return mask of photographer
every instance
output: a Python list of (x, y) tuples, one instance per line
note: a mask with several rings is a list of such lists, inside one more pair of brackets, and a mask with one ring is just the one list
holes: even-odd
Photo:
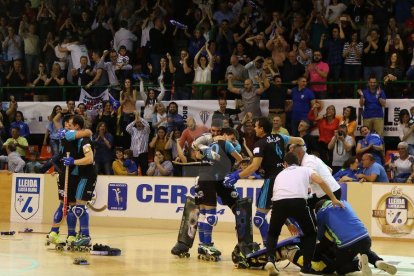
[(334, 133), (336, 134), (332, 138), (328, 145), (328, 149), (333, 151), (333, 155), (332, 164), (333, 174), (340, 170), (346, 160), (350, 158), (352, 154), (352, 149), (354, 145), (354, 141), (352, 136), (348, 135), (347, 129), (347, 125), (340, 125), (338, 129)]

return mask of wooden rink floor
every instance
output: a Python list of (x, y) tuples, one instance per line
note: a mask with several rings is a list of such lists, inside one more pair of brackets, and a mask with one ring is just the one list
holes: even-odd
[[(180, 259), (170, 254), (170, 250), (177, 240), (177, 230), (166, 230), (161, 224), (158, 229), (97, 227), (92, 225), (91, 232), (93, 243), (103, 243), (122, 250), (122, 255), (114, 257), (83, 254), (88, 258), (90, 265), (81, 266), (73, 264), (73, 260), (81, 253), (66, 252), (58, 252), (45, 246), (45, 235), (35, 233), (25, 234), (18, 234), (14, 240), (8, 240), (0, 239), (0, 275), (69, 275), (73, 276), (88, 275), (178, 275), (182, 276), (189, 275), (193, 276), (234, 275), (267, 275), (265, 270), (251, 270), (235, 269), (231, 259), (231, 254), (236, 242), (235, 232), (213, 232), (213, 239), (218, 249), (222, 251), (222, 260), (218, 262), (209, 262), (197, 260), (197, 248), (198, 240), (196, 239), (189, 259)], [(398, 275), (414, 275), (414, 242), (394, 241), (384, 241), (374, 240), (372, 249), (386, 260), (394, 262), (399, 270)], [(50, 225), (35, 225), (11, 224), (7, 222), (0, 222), (0, 231), (22, 230), (27, 226), (37, 231), (49, 232)], [(281, 270), (281, 275), (299, 275), (299, 269), (291, 263), (287, 268)], [(373, 275), (388, 275), (384, 272), (380, 272), (373, 268)], [(255, 233), (255, 240), (260, 242), (260, 236)], [(61, 232), (66, 234), (66, 227), (63, 225)], [(282, 269), (287, 263), (277, 265)], [(360, 275), (359, 271), (353, 275)]]

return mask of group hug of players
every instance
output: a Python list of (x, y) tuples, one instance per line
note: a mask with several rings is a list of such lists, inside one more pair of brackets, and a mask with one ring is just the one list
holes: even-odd
[[(55, 212), (53, 219), (53, 224), (49, 233), (46, 238), (46, 245), (54, 244), (58, 250), (63, 250), (65, 245), (70, 250), (89, 251), (91, 246), (91, 238), (89, 232), (89, 215), (87, 209), (87, 204), (92, 198), (96, 183), (97, 175), (94, 166), (94, 155), (92, 143), (92, 132), (88, 129), (84, 129), (84, 121), (82, 117), (77, 115), (70, 115), (63, 118), (56, 118), (55, 123), (56, 129), (60, 129), (59, 133), (60, 139), (59, 152), (59, 156), (54, 156), (50, 163), (53, 163), (58, 174), (58, 189), (59, 205)], [(68, 232), (66, 240), (61, 239), (59, 232), (60, 225), (65, 216), (67, 221)], [(79, 220), (79, 227), (77, 230), (77, 224)]]
[[(234, 164), (241, 163), (240, 146), (237, 142), (235, 130), (222, 128), (219, 121), (213, 121), (210, 132), (200, 137), (193, 142), (194, 159), (185, 162), (202, 160), (206, 162), (191, 162), (192, 166), (183, 166), (183, 176), (196, 176), (195, 198), (187, 197), (177, 241), (170, 253), (182, 257), (189, 257), (189, 250), (192, 246), (197, 230), (199, 235), (198, 257), (204, 260), (219, 261), (221, 253), (212, 242), (212, 231), (218, 220), (216, 209), (218, 196), (221, 200), (223, 205), (227, 205), (235, 215), (238, 242), (232, 254), (232, 260), (239, 268), (264, 267), (270, 275), (278, 275), (279, 271), (275, 263), (286, 259), (300, 267), (300, 275), (321, 275), (327, 273), (345, 274), (360, 270), (364, 276), (372, 274), (369, 263), (392, 275), (397, 273), (396, 267), (385, 262), (371, 250), (371, 240), (366, 228), (346, 201), (341, 201), (341, 187), (332, 176), (330, 168), (318, 157), (306, 153), (306, 147), (302, 138), (275, 134), (271, 134), (272, 124), (266, 117), (255, 120), (255, 133), (259, 139), (254, 146), (252, 159), (248, 165), (231, 172)], [(256, 212), (252, 218), (252, 200), (248, 198), (239, 199), (235, 185), (239, 179), (256, 177), (259, 169), (265, 180), (256, 201)], [(253, 242), (253, 224), (259, 229), (263, 242), (263, 248), (258, 244)], [(282, 241), (277, 241), (284, 224), (292, 232), (292, 237)], [(265, 216), (271, 211), (270, 225)]]

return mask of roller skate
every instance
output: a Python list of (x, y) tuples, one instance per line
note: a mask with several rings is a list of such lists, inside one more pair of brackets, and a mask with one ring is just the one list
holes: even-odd
[(83, 236), (81, 235), (77, 237), (76, 240), (71, 242), (71, 245), (74, 249), (74, 251), (85, 252), (89, 252), (91, 247), (91, 242), (90, 244), (91, 239), (90, 236)]
[(73, 245), (73, 241), (74, 243), (77, 239), (77, 236), (68, 236), (66, 240), (67, 250), (70, 251), (74, 252), (75, 251), (75, 247)]
[(190, 249), (187, 245), (183, 244), (185, 243), (177, 242), (173, 248), (171, 250), (171, 254), (178, 256), (180, 258), (189, 258), (190, 256), (189, 249)]
[(60, 235), (56, 232), (52, 231), (46, 236), (46, 241), (45, 245), (48, 246), (51, 244), (55, 245), (55, 249), (58, 251), (64, 251), (64, 246), (65, 248), (66, 243), (60, 239)]
[(215, 248), (213, 243), (211, 244), (200, 244), (198, 248), (198, 259), (209, 261), (213, 261), (216, 262), (220, 260), (220, 258), (221, 252), (216, 248)]

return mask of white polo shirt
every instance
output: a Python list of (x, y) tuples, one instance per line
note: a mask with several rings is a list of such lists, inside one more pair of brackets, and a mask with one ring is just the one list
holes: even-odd
[(283, 199), (300, 198), (308, 199), (308, 190), (310, 186), (311, 179), (311, 175), (316, 172), (310, 168), (293, 165), (285, 169), (277, 175), (274, 185), (273, 192), (272, 201), (275, 201)]
[[(312, 169), (320, 176), (329, 187), (333, 193), (334, 192), (337, 191), (340, 187), (340, 186), (337, 182), (332, 175), (330, 170), (326, 164), (319, 158), (313, 155), (308, 155), (310, 154), (305, 153), (302, 160), (302, 166), (311, 168)], [(315, 195), (319, 198), (323, 197), (326, 193), (323, 191), (319, 185), (312, 182), (311, 183), (311, 187), (312, 193), (317, 194)]]

